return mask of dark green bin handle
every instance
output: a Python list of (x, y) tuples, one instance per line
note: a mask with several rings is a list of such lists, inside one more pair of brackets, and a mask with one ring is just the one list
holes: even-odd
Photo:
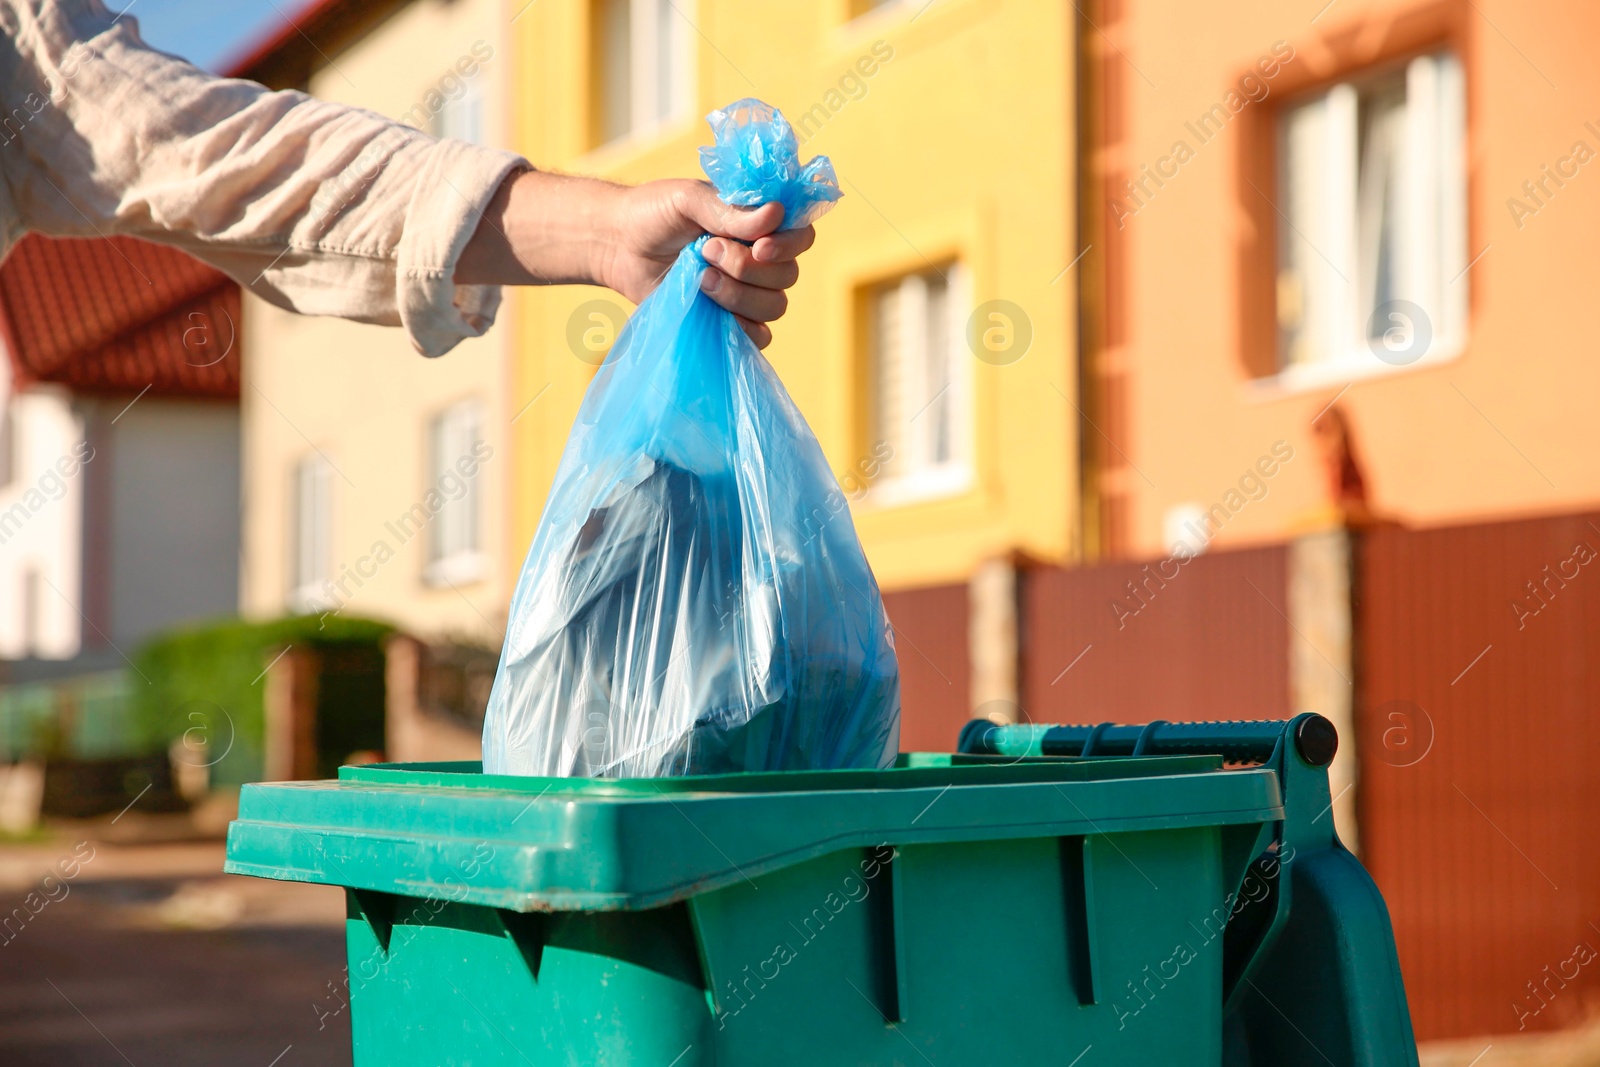
[[(981, 719), (969, 722), (961, 732), (957, 751), (966, 754), (1013, 756), (1118, 756), (1218, 754), (1235, 763), (1266, 764), (1271, 760), (1288, 724), (1283, 721), (1226, 721), (1175, 723), (1159, 720), (1143, 725), (1100, 724), (1096, 725), (1052, 725), (1032, 724), (1002, 725)], [(1312, 766), (1327, 767), (1337, 751), (1337, 732), (1329, 719), (1314, 714), (1301, 717), (1294, 727), (1294, 741), (1299, 755)]]

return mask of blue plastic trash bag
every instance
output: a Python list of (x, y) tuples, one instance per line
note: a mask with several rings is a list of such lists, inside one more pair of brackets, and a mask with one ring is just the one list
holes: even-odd
[[(485, 772), (553, 776), (634, 777), (790, 769), (869, 768), (891, 765), (898, 748), (899, 678), (889, 623), (845, 502), (818, 443), (765, 358), (729, 314), (700, 292), (703, 238), (687, 247), (623, 331), (586, 392), (511, 605), (508, 633), (487, 710), (483, 741)], [(786, 228), (810, 224), (841, 195), (825, 157), (800, 167), (792, 129), (775, 109), (746, 99), (709, 116), (718, 144), (701, 150), (703, 165), (723, 199), (736, 204), (784, 203)]]

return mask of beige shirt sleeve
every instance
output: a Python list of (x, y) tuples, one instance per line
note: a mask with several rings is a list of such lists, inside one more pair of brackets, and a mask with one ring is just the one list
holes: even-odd
[(181, 247), (275, 304), (295, 311), (404, 327), (418, 352), (434, 357), (491, 326), (500, 300), (500, 287), (455, 285), (454, 266), (495, 191), (507, 175), (528, 165), (514, 154), (432, 137), (370, 112), (207, 74), (181, 60), (151, 50), (140, 41), (133, 19), (113, 17), (98, 0), (0, 0), (0, 255), (29, 229), (55, 235), (129, 234)]

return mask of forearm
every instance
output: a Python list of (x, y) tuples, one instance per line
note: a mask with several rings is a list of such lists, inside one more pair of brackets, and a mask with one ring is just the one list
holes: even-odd
[(604, 264), (617, 238), (617, 216), (627, 188), (606, 181), (530, 170), (509, 176), (493, 198), (458, 261), (454, 278), (458, 284), (506, 285), (541, 284), (604, 284)]

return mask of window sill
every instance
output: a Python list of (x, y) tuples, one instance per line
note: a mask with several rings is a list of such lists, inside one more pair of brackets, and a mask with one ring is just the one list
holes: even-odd
[(583, 167), (601, 170), (621, 169), (628, 163), (659, 149), (665, 144), (677, 138), (696, 136), (697, 119), (691, 115), (679, 115), (659, 120), (592, 147), (580, 158)]
[(894, 21), (899, 17), (914, 12), (911, 0), (889, 0), (870, 9), (853, 14), (848, 13), (853, 4), (845, 3), (845, 18), (842, 24), (852, 30), (867, 26)]
[(970, 467), (960, 466), (930, 470), (894, 479), (883, 479), (873, 485), (861, 499), (862, 506), (874, 510), (883, 510), (945, 500), (962, 495), (973, 487), (974, 481)]
[(325, 587), (321, 585), (304, 586), (291, 590), (286, 599), (286, 605), (289, 611), (296, 614), (316, 614), (329, 610), (333, 607)]
[(849, 4), (843, 4), (844, 16), (836, 25), (837, 36), (855, 39), (889, 29), (898, 29), (928, 19), (939, 21), (946, 18), (950, 10), (987, 13), (988, 8), (977, 0), (891, 0), (859, 14), (849, 14)]
[(1244, 385), (1247, 399), (1265, 402), (1319, 391), (1338, 386), (1347, 386), (1356, 382), (1391, 377), (1434, 368), (1458, 360), (1466, 349), (1463, 342), (1444, 343), (1409, 365), (1393, 365), (1385, 363), (1369, 352), (1347, 355), (1341, 358), (1289, 367), (1272, 376), (1248, 380)]
[(424, 584), (433, 587), (458, 586), (481, 581), (487, 577), (489, 560), (487, 554), (480, 552), (467, 552), (454, 555), (430, 562), (425, 566), (422, 578)]

